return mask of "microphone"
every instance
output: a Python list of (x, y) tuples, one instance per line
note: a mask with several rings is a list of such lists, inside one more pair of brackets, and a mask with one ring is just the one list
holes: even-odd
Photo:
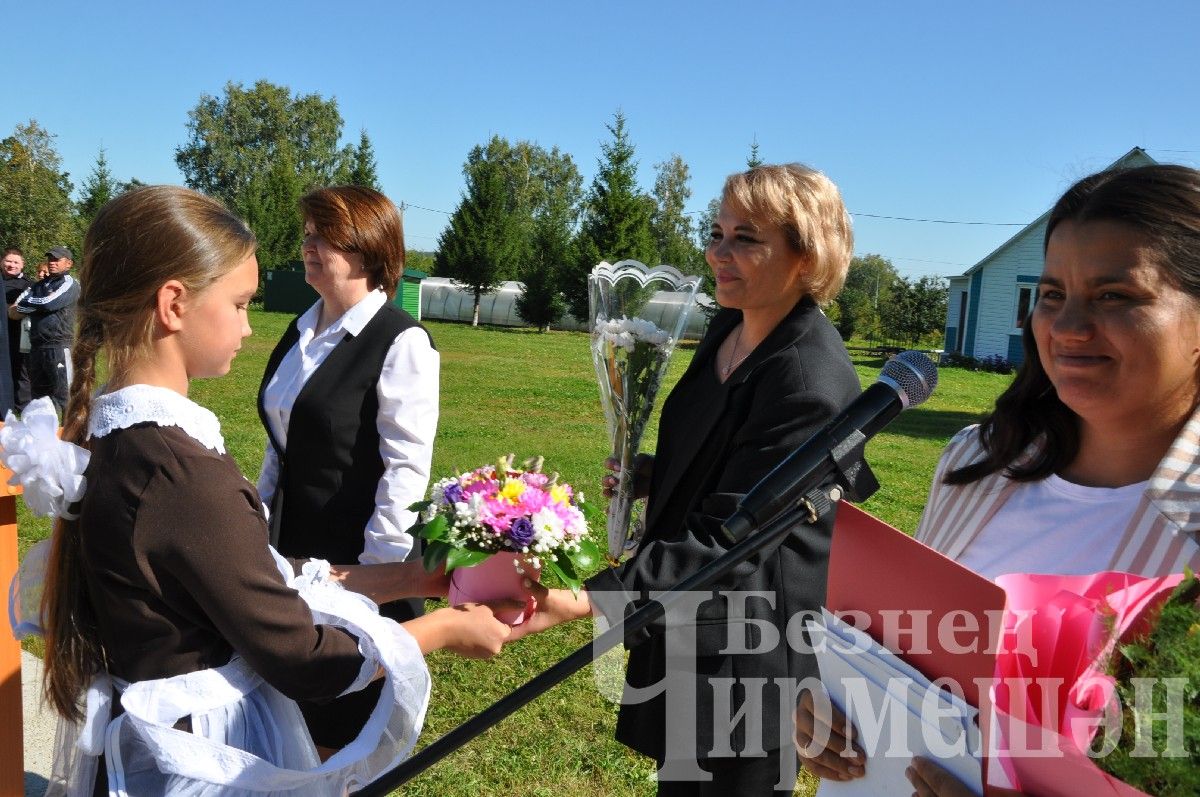
[[(923, 403), (932, 393), (937, 383), (937, 367), (924, 353), (909, 350), (900, 353), (886, 363), (877, 381), (861, 394), (838, 416), (799, 447), (749, 491), (739, 503), (737, 511), (724, 522), (723, 531), (734, 543), (772, 520), (791, 507), (818, 497), (811, 494), (832, 476), (838, 478), (847, 490), (855, 486), (844, 482), (854, 476), (851, 471), (862, 464), (862, 445), (896, 417), (903, 409)], [(873, 489), (878, 486), (867, 470)], [(824, 512), (814, 510), (811, 514), (817, 516)]]

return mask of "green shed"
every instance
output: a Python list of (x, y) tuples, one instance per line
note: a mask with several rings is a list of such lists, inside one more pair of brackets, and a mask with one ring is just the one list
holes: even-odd
[[(263, 299), (264, 311), (298, 314), (304, 311), (317, 301), (319, 294), (305, 281), (302, 263), (298, 269), (291, 268), (266, 271)], [(429, 275), (425, 272), (406, 268), (393, 301), (417, 320), (421, 319), (421, 282)]]
[(302, 262), (295, 261), (284, 268), (265, 271), (264, 278), (263, 308), (267, 311), (300, 314), (318, 300), (318, 293), (306, 282)]
[(421, 321), (421, 283), (429, 274), (415, 269), (406, 268), (404, 272), (393, 301), (417, 320)]

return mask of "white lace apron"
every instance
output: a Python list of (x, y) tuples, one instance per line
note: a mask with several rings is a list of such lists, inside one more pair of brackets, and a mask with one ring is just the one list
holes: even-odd
[[(370, 601), (313, 575), (309, 563), (301, 577), (290, 577), (291, 565), (275, 553), (281, 572), (309, 604), (316, 623), (338, 626), (357, 636), (366, 661), (362, 677), (348, 691), (363, 687), (378, 666), (384, 669), (384, 685), (378, 702), (357, 738), (327, 761), (321, 764), (296, 703), (275, 690), (238, 657), (221, 667), (168, 678), (122, 684), (102, 674), (92, 684), (87, 697), (87, 717), (82, 726), (60, 719), (54, 770), (47, 795), (90, 796), (100, 752), (104, 752), (110, 795), (285, 795), (289, 797), (344, 794), (367, 783), (405, 758), (414, 746), (423, 721), (430, 688), (429, 676), (417, 642), (397, 623), (380, 615)], [(111, 697), (115, 686), (125, 713), (112, 719)], [(190, 716), (192, 732), (176, 730), (175, 722)]]

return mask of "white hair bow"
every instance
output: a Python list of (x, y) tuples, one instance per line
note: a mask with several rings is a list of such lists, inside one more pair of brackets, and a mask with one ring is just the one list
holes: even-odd
[(56, 515), (68, 519), (74, 519), (68, 508), (83, 496), (86, 484), (83, 474), (90, 459), (90, 452), (74, 444), (62, 440), (57, 436), (58, 418), (52, 401), (46, 396), (29, 403), (19, 419), (10, 411), (0, 432), (0, 461), (14, 473), (8, 484), (23, 486), (25, 504), (38, 516)]

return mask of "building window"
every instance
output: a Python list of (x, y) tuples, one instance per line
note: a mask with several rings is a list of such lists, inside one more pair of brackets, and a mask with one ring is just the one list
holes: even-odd
[(1016, 313), (1015, 318), (1014, 328), (1021, 329), (1034, 301), (1034, 288), (1031, 286), (1018, 286), (1017, 291)]

